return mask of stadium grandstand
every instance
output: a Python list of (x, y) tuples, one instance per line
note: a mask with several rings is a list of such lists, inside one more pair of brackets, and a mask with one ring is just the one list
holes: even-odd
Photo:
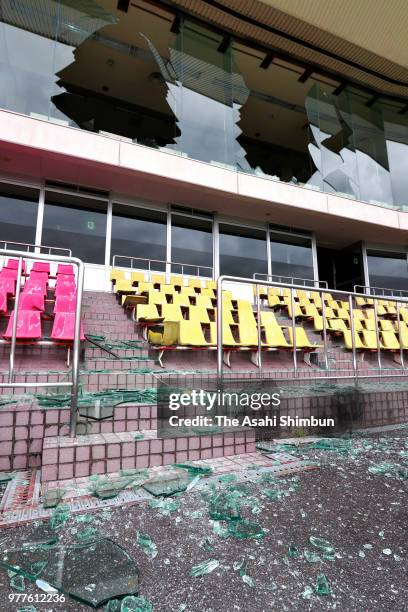
[[(408, 10), (390, 11), (385, 3), (343, 1), (342, 8), (317, 0), (221, 0), (84, 0), (78, 3), (67, 0), (0, 1), (0, 360), (0, 472), (23, 472), (41, 496), (54, 487), (120, 471), (254, 453), (258, 440), (279, 436), (274, 428), (186, 432), (180, 437), (158, 435), (157, 388), (172, 378), (200, 388), (226, 380), (240, 388), (250, 385), (281, 390), (281, 414), (336, 416), (337, 431), (407, 422), (408, 410), (408, 61), (405, 32)], [(365, 9), (378, 11), (376, 28), (364, 29)], [(294, 435), (296, 428), (285, 428), (284, 435)]]

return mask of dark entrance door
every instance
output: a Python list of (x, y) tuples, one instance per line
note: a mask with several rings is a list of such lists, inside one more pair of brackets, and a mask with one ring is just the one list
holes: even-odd
[(353, 291), (355, 285), (364, 285), (364, 272), (361, 243), (356, 243), (344, 249), (339, 250), (317, 247), (318, 268), (319, 272), (319, 279), (327, 281), (329, 288), (347, 291)]

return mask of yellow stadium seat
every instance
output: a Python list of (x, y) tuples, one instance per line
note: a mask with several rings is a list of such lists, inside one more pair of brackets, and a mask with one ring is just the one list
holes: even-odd
[(319, 316), (319, 313), (315, 304), (310, 302), (308, 303), (301, 304), (302, 309), (306, 318), (314, 318), (315, 316)]
[(386, 306), (387, 313), (390, 315), (397, 315), (397, 306), (390, 303)]
[(194, 288), (192, 287), (182, 286), (180, 290), (180, 293), (181, 295), (194, 296), (194, 297), (198, 295), (194, 290)]
[(173, 286), (178, 286), (182, 287), (183, 285), (183, 277), (178, 275), (171, 275), (170, 282)]
[(179, 305), (172, 303), (174, 304), (162, 304), (161, 311), (161, 315), (165, 321), (181, 321), (184, 319)]
[[(343, 332), (344, 343), (347, 349), (352, 350), (352, 337), (351, 330), (348, 330)], [(354, 334), (355, 342), (355, 348), (360, 350), (366, 348), (364, 344), (362, 342), (358, 332), (356, 330)]]
[[(363, 330), (364, 329), (363, 325), (363, 321), (366, 319), (354, 319), (354, 328), (355, 332), (359, 332)], [(351, 328), (351, 323), (350, 325), (350, 330)]]
[(356, 320), (361, 320), (366, 318), (364, 311), (358, 309), (354, 309), (353, 312), (353, 318)]
[(394, 331), (382, 331), (381, 333), (381, 337), (383, 344), (386, 349), (393, 350), (399, 350), (400, 348), (400, 344), (396, 335)]
[(379, 320), (379, 324), (382, 331), (390, 331), (394, 332), (395, 330), (393, 323), (391, 320)]
[[(239, 345), (234, 338), (231, 329), (230, 325), (223, 321), (223, 329), (222, 336), (223, 346), (230, 347), (234, 347)], [(217, 345), (217, 330), (216, 323), (213, 321), (210, 325), (210, 336), (211, 340), (210, 341), (212, 345)]]
[(132, 285), (131, 281), (126, 279), (117, 279), (115, 285), (115, 292), (118, 293), (134, 293), (136, 292), (136, 288)]
[(294, 299), (297, 297), (297, 291), (294, 289), (287, 288), (283, 288), (282, 292), (282, 296), (291, 298), (291, 294), (293, 290), (293, 295)]
[(196, 306), (199, 306), (207, 309), (212, 309), (214, 308), (213, 303), (210, 297), (205, 295), (200, 294), (196, 294), (195, 300), (196, 304)]
[(155, 290), (154, 289), (153, 283), (149, 282), (139, 282), (137, 289), (138, 293), (145, 293), (151, 291)]
[(199, 306), (195, 305), (197, 306), (190, 306), (188, 313), (188, 320), (196, 320), (200, 322), (201, 323), (210, 323), (210, 321), (207, 309), (205, 307)]
[[(311, 348), (317, 348), (322, 345), (316, 345), (312, 344), (307, 336), (305, 329), (302, 327), (295, 327), (296, 339), (296, 349)], [(293, 345), (293, 337), (292, 328), (288, 326), (289, 340), (290, 344)]]
[[(295, 318), (304, 316), (300, 306), (299, 303), (295, 302), (294, 307), (294, 314)], [(293, 310), (292, 312), (292, 307), (291, 303), (288, 303), (287, 306), (288, 314), (289, 318), (292, 318), (293, 314), (292, 316)]]
[(198, 278), (189, 278), (188, 283), (188, 285), (189, 287), (201, 289), (202, 288), (202, 284), (200, 279)]
[(269, 294), (268, 297), (268, 306), (272, 308), (273, 308), (276, 306), (280, 306), (281, 304), (280, 297), (277, 295)]
[(200, 293), (201, 294), (195, 294), (198, 295), (205, 296), (215, 299), (215, 293), (214, 289), (210, 288), (203, 288)]
[(151, 344), (158, 345), (162, 345), (163, 341), (163, 333), (148, 329), (148, 342)]
[(136, 308), (136, 316), (137, 320), (156, 320), (160, 318), (156, 304), (138, 304)]
[(327, 327), (328, 331), (341, 332), (346, 331), (348, 328), (343, 319), (329, 319)]
[(401, 321), (400, 326), (400, 342), (403, 349), (408, 349), (408, 327), (406, 323)]
[(254, 319), (253, 324), (243, 323), (239, 323), (238, 328), (239, 344), (242, 346), (258, 346), (258, 333), (256, 324)]
[(145, 281), (145, 274), (144, 272), (140, 272), (134, 271), (135, 272), (131, 272), (131, 279), (132, 283), (138, 283), (138, 284)]
[(166, 294), (162, 293), (163, 292), (152, 290), (154, 291), (149, 291), (148, 296), (148, 303), (151, 304), (167, 304)]
[(327, 306), (325, 309), (325, 315), (326, 319), (337, 318), (337, 317), (334, 311), (331, 307)]
[[(266, 299), (268, 296), (268, 292), (270, 288), (268, 289), (267, 287), (259, 285), (258, 294), (261, 300), (262, 299)], [(253, 285), (253, 294), (254, 298), (256, 297), (257, 293), (257, 285)]]
[(154, 285), (158, 285), (165, 284), (165, 275), (152, 274), (150, 280)]
[[(236, 324), (233, 317), (231, 310), (228, 308), (223, 307), (222, 317), (225, 324)], [(217, 311), (215, 311), (215, 317), (217, 320)]]
[(400, 310), (400, 316), (401, 320), (403, 320), (405, 324), (408, 324), (408, 308), (404, 307), (401, 307)]
[(110, 276), (110, 280), (112, 281), (116, 281), (120, 279), (125, 279), (125, 271), (114, 268), (114, 269), (111, 270)]
[(376, 328), (375, 323), (375, 319), (366, 319), (362, 321), (363, 326), (363, 330), (374, 331), (375, 331)]
[[(313, 316), (314, 324), (314, 331), (318, 332), (322, 332), (323, 330), (323, 318), (321, 315), (317, 314)], [(328, 322), (326, 325), (326, 329), (328, 326)]]
[(309, 299), (308, 292), (304, 290), (297, 290), (297, 294), (299, 301), (305, 300), (309, 301)]
[(262, 345), (268, 348), (283, 348), (287, 349), (292, 347), (292, 344), (287, 341), (284, 335), (282, 328), (275, 322), (265, 320), (263, 326), (265, 337), (265, 343)]
[(239, 325), (255, 326), (256, 328), (256, 321), (254, 313), (251, 306), (249, 302), (247, 302), (249, 308), (241, 304), (241, 307), (238, 308), (238, 321)]
[(208, 280), (206, 281), (205, 282), (205, 288), (211, 290), (215, 291), (217, 287), (217, 285), (216, 281), (212, 280)]
[(363, 329), (362, 334), (363, 339), (365, 347), (366, 348), (372, 350), (376, 350), (378, 346), (376, 335), (375, 331), (370, 331)]
[(270, 324), (279, 325), (276, 319), (274, 312), (270, 311), (261, 311), (260, 313), (261, 321), (261, 325), (266, 325)]
[(160, 287), (160, 292), (164, 293), (167, 295), (172, 295), (176, 292), (175, 291), (174, 285), (170, 284), (162, 284)]
[(348, 321), (350, 320), (349, 313), (346, 309), (342, 308), (337, 308), (337, 318), (342, 319), (346, 321)]
[(191, 305), (190, 299), (188, 295), (175, 293), (172, 296), (173, 304), (176, 304), (180, 306), (184, 306), (187, 307)]

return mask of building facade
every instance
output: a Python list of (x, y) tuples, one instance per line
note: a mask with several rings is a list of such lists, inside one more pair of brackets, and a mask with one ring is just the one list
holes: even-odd
[[(0, 8), (0, 240), (67, 248), (87, 263), (86, 288), (108, 289), (111, 264), (136, 267), (161, 271), (171, 263), (171, 271), (216, 277), (220, 274), (248, 277), (258, 274), (326, 282), (333, 289), (353, 290), (354, 286), (408, 291), (408, 58), (397, 33), (408, 18), (408, 8), (377, 15), (369, 3), (344, 2), (342, 14), (318, 0), (191, 2), (92, 0), (28, 0), (22, 3), (2, 0)], [(391, 45), (389, 31), (395, 31), (395, 41)]]

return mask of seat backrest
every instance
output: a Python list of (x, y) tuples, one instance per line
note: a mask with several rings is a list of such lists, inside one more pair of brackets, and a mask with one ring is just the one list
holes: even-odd
[(343, 331), (348, 329), (343, 319), (329, 319), (328, 322), (328, 329), (330, 329), (334, 331)]
[(400, 349), (400, 344), (396, 335), (394, 331), (382, 331), (381, 334), (381, 338), (383, 342), (384, 345), (387, 349), (396, 350)]
[(246, 309), (241, 310), (243, 309), (238, 310), (238, 321), (239, 325), (255, 326), (256, 328), (256, 321), (254, 313), (251, 306), (250, 310)]
[(261, 325), (273, 324), (278, 325), (276, 318), (276, 317), (273, 311), (261, 311), (260, 314), (261, 321)]
[(371, 331), (375, 331), (376, 328), (374, 319), (367, 319), (363, 322), (366, 330)]
[(137, 320), (142, 319), (158, 319), (159, 315), (156, 304), (138, 304), (136, 307), (136, 312)]
[(110, 280), (112, 281), (120, 279), (125, 279), (125, 271), (114, 268), (111, 271), (110, 276)]
[(188, 295), (175, 293), (172, 296), (173, 304), (178, 304), (176, 305), (182, 306), (189, 307), (191, 303)]
[(190, 287), (202, 289), (202, 284), (200, 279), (198, 278), (189, 278), (188, 282), (188, 286)]
[(182, 346), (197, 346), (204, 347), (208, 345), (207, 341), (205, 339), (202, 327), (199, 321), (195, 320), (184, 320), (179, 323), (179, 335), (178, 344)]
[[(352, 337), (351, 330), (345, 330), (347, 331), (343, 331), (343, 336), (345, 345), (350, 351), (352, 348)], [(364, 344), (362, 342), (359, 333), (355, 330), (354, 334), (355, 344), (355, 348), (357, 349), (361, 349), (366, 348)]]
[[(132, 282), (130, 280), (126, 279), (117, 279), (115, 285), (115, 292), (134, 292), (136, 291), (135, 287), (132, 286)], [(58, 282), (57, 285), (59, 284)]]
[(239, 341), (241, 345), (246, 346), (258, 346), (258, 332), (256, 324), (254, 319), (253, 324), (243, 323), (239, 323), (238, 329)]
[(160, 284), (158, 285), (165, 284), (165, 275), (159, 274), (152, 274), (150, 279), (150, 283), (151, 282), (155, 285)]
[(216, 285), (217, 285), (216, 281), (212, 280), (208, 280), (206, 281), (205, 282), (205, 288), (212, 290), (216, 290)]
[(160, 286), (160, 290), (161, 292), (166, 294), (167, 295), (173, 295), (175, 292), (175, 288), (173, 285), (169, 284), (163, 284)]
[[(224, 322), (223, 325), (223, 330), (222, 334), (223, 346), (236, 346), (237, 342), (235, 340), (232, 333), (230, 325)], [(217, 326), (215, 322), (210, 322), (210, 338), (211, 344), (216, 345), (217, 343)]]
[(285, 337), (282, 329), (276, 322), (266, 320), (263, 325), (265, 334), (266, 345), (270, 346), (272, 348), (286, 348), (290, 346)]
[(205, 295), (197, 294), (196, 297), (196, 306), (198, 306), (204, 308), (208, 308), (212, 309), (213, 305), (210, 297)]
[(74, 275), (74, 269), (72, 264), (58, 264), (57, 271), (57, 276), (60, 274), (70, 275)]
[[(5, 267), (9, 269), (17, 270), (18, 268), (18, 259), (13, 259), (9, 258)], [(22, 271), (26, 270), (25, 269), (26, 264), (24, 258), (22, 261)]]
[(393, 322), (390, 320), (379, 320), (379, 324), (382, 331), (395, 331), (393, 326)]
[(148, 303), (151, 304), (167, 304), (166, 294), (160, 291), (152, 290), (154, 291), (149, 291), (148, 296)]
[(180, 293), (182, 295), (193, 296), (197, 296), (197, 297), (201, 294), (197, 294), (194, 289), (193, 287), (181, 286)]
[(50, 270), (50, 263), (48, 262), (41, 261), (37, 261), (33, 264), (30, 275), (31, 276), (33, 272), (36, 272), (45, 273), (49, 276)]
[(165, 321), (182, 321), (183, 317), (180, 306), (176, 304), (162, 304), (161, 310), (161, 314)]
[[(304, 328), (299, 326), (295, 328), (296, 340), (296, 348), (309, 348), (313, 346), (308, 337)], [(288, 329), (289, 337), (291, 344), (293, 341), (293, 337), (292, 328), (290, 326)]]
[(183, 277), (178, 275), (171, 275), (170, 282), (173, 286), (178, 286), (182, 287), (183, 285)]
[(215, 298), (215, 293), (214, 289), (210, 288), (203, 288), (200, 293), (195, 295), (200, 295), (209, 297), (213, 299)]
[(137, 283), (139, 286), (139, 283), (144, 282), (145, 282), (145, 274), (144, 272), (134, 271), (132, 272), (131, 273), (131, 282), (133, 283)]
[(64, 312), (67, 313), (71, 313), (76, 311), (76, 300), (69, 296), (61, 295), (56, 298), (54, 306), (54, 313)]
[(200, 322), (201, 323), (210, 323), (208, 312), (206, 308), (198, 305), (195, 306), (190, 306), (189, 310), (188, 319), (191, 320), (196, 320)]
[(378, 343), (377, 345), (377, 340), (375, 331), (371, 331), (363, 329), (362, 334), (364, 343), (366, 348), (371, 349), (377, 349)]
[(27, 293), (23, 292), (20, 296), (19, 301), (19, 310), (29, 311), (38, 310), (43, 312), (45, 308), (44, 299), (44, 295), (41, 293)]

